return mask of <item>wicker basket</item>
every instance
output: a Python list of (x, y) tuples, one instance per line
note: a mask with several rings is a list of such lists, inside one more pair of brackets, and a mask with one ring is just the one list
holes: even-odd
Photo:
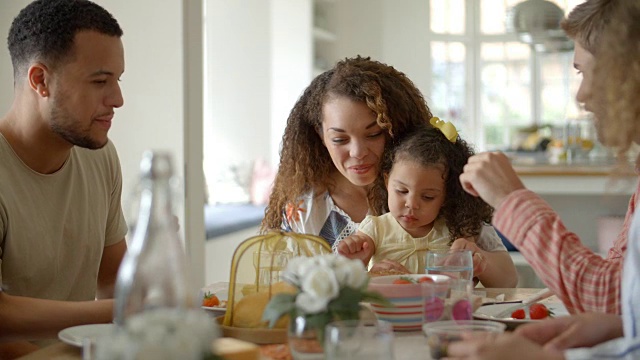
[(231, 264), (227, 308), (226, 314), (220, 323), (224, 336), (232, 337), (260, 344), (283, 343), (287, 341), (287, 332), (286, 328), (288, 319), (284, 319), (274, 328), (268, 328), (267, 323), (261, 321), (262, 313), (267, 303), (275, 293), (286, 291), (296, 291), (289, 285), (281, 282), (280, 276), (286, 267), (289, 259), (300, 256), (312, 256), (331, 253), (331, 248), (323, 238), (313, 235), (273, 231), (263, 235), (255, 236), (245, 240), (235, 250)]

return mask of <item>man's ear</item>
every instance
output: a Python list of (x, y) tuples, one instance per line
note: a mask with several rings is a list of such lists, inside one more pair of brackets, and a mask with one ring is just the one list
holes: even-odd
[(29, 87), (36, 92), (40, 96), (45, 97), (49, 97), (49, 83), (50, 75), (49, 70), (47, 66), (41, 63), (35, 63), (29, 67), (27, 75), (28, 75), (28, 79)]

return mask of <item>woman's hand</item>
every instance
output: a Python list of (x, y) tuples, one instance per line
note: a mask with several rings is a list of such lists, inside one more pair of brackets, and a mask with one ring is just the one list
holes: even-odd
[(534, 360), (542, 359), (549, 360), (559, 360), (564, 359), (563, 354), (556, 350), (546, 349), (532, 341), (524, 337), (511, 333), (505, 333), (495, 336), (484, 334), (463, 334), (463, 340), (450, 343), (447, 349), (447, 359), (499, 360), (503, 359)]
[(563, 350), (570, 348), (581, 347), (590, 347), (603, 342), (623, 336), (623, 330), (622, 319), (620, 315), (599, 313), (584, 313), (576, 315), (554, 318), (521, 326), (516, 329), (515, 333), (531, 340), (541, 345), (546, 349)]
[(463, 189), (473, 196), (478, 196), (494, 208), (498, 208), (507, 196), (514, 191), (525, 188), (522, 182), (514, 170), (508, 157), (500, 152), (485, 152), (470, 157), (459, 179), (462, 185)]

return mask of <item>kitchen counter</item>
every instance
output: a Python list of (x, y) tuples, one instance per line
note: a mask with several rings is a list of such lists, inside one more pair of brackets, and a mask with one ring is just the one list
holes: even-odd
[(514, 164), (514, 168), (519, 175), (524, 176), (589, 176), (634, 177), (637, 175), (630, 169), (620, 169), (618, 166), (610, 164), (568, 164), (536, 164), (530, 165)]
[(624, 168), (617, 164), (612, 160), (597, 160), (584, 159), (580, 161), (568, 162), (562, 162), (555, 164), (550, 163), (544, 155), (539, 154), (523, 156), (523, 155), (508, 154), (512, 160), (512, 164), (516, 172), (520, 177), (527, 188), (539, 194), (560, 195), (620, 195), (629, 197), (635, 190), (638, 177), (632, 167)]

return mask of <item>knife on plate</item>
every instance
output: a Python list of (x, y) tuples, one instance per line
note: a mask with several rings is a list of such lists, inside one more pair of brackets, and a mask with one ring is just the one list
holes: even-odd
[(498, 318), (505, 318), (510, 317), (512, 312), (521, 308), (525, 308), (531, 304), (554, 295), (552, 291), (546, 288), (538, 292), (525, 299), (519, 304), (508, 307), (502, 311), (494, 315), (493, 317)]

